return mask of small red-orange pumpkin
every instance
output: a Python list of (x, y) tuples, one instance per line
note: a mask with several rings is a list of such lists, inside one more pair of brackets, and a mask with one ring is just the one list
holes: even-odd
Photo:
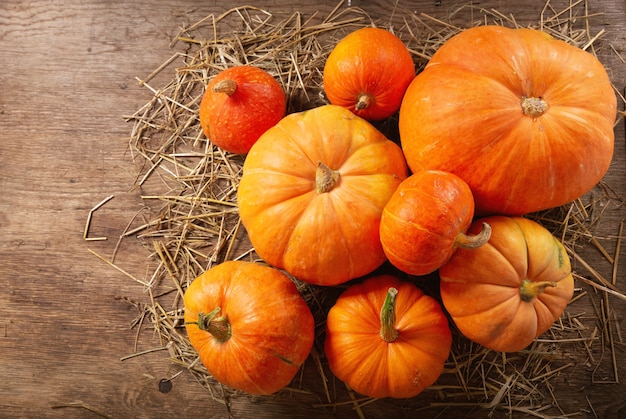
[(610, 80), (602, 64), (591, 54), (539, 31), (525, 28), (513, 29), (497, 26), (481, 26), (466, 30), (453, 37), (438, 49), (425, 68), (411, 83), (406, 92), (399, 114), (399, 131), (403, 150), (410, 168), (414, 172), (429, 169), (445, 170), (456, 174), (468, 183), (474, 195), (477, 215), (500, 214), (518, 215), (558, 206), (577, 198), (592, 188), (608, 170), (613, 154), (616, 111), (616, 97)]
[(251, 66), (237, 66), (223, 70), (214, 77), (208, 85), (201, 101), (199, 115), (201, 126), (205, 135), (212, 143), (229, 152), (240, 154), (246, 154), (250, 148), (266, 130), (277, 123), (286, 114), (286, 96), (280, 84), (267, 72), (257, 67)]
[(380, 226), (380, 238), (387, 258), (397, 268), (412, 275), (425, 275), (434, 271), (444, 264), (459, 247), (474, 248), (486, 243), (490, 234), (490, 229), (487, 224), (478, 235), (472, 236), (464, 234), (472, 222), (474, 214), (474, 200), (469, 186), (459, 177), (445, 171), (425, 170), (411, 175), (400, 184), (383, 210)]
[(406, 88), (415, 76), (414, 64), (409, 51), (403, 42), (395, 35), (385, 29), (369, 27), (359, 29), (349, 34), (337, 43), (327, 59), (323, 72), (324, 90), (331, 104), (342, 106), (367, 120), (383, 120), (398, 111)]
[(311, 312), (292, 280), (280, 271), (258, 263), (238, 261), (227, 261), (212, 268), (202, 274), (190, 284), (184, 295), (184, 317), (187, 333), (202, 362), (215, 379), (232, 388), (256, 395), (266, 395), (276, 392), (289, 384), (309, 354), (314, 341), (314, 320)]
[(520, 350), (531, 344), (534, 339), (548, 330), (564, 311), (573, 294), (574, 285), (569, 258), (563, 246), (546, 228), (531, 220), (519, 217), (491, 216), (475, 221), (468, 231), (476, 234), (485, 222), (492, 226), (491, 238), (487, 244), (472, 250), (459, 249), (446, 264), (439, 269), (441, 298), (445, 307), (460, 331), (471, 340), (496, 351), (512, 352)]
[(415, 396), (431, 385), (439, 378), (451, 348), (451, 333), (447, 319), (437, 301), (426, 295), (414, 285), (390, 275), (373, 277), (352, 286), (342, 293), (328, 313), (325, 346), (325, 354), (333, 374), (361, 394), (377, 398), (389, 397), (396, 398), (406, 398)]

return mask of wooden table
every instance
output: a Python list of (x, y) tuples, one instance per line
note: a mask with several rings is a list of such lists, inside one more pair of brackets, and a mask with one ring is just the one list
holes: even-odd
[[(96, 257), (88, 250), (110, 256), (125, 225), (143, 206), (139, 191), (132, 188), (136, 173), (127, 145), (131, 126), (122, 119), (150, 100), (150, 93), (134, 79), (144, 77), (174, 53), (168, 44), (182, 25), (228, 8), (219, 2), (186, 0), (100, 1), (93, 0), (31, 1), (4, 0), (0, 6), (0, 238), (0, 417), (104, 417), (121, 418), (194, 417), (220, 418), (229, 416), (225, 407), (216, 401), (187, 373), (171, 363), (165, 350), (120, 360), (126, 356), (160, 346), (158, 339), (145, 332), (135, 348), (136, 330), (130, 326), (139, 313), (131, 301), (147, 301), (145, 289)], [(597, 375), (586, 353), (578, 353), (575, 363), (581, 366), (555, 383), (560, 407), (565, 413), (587, 412), (587, 417), (626, 417), (623, 399), (626, 377), (623, 334), (626, 305), (618, 298), (611, 298), (619, 383), (615, 383), (612, 369)], [(625, 48), (626, 11), (622, 0), (589, 1), (589, 23), (592, 34), (604, 30), (603, 40), (614, 48), (600, 51), (620, 95), (625, 90), (626, 68), (619, 55)], [(307, 404), (319, 401), (320, 393), (309, 400), (233, 397), (230, 408), (233, 418), (266, 417), (357, 417), (350, 407), (316, 409)], [(626, 197), (626, 151), (623, 122), (616, 127), (615, 158), (604, 182), (619, 196)], [(478, 6), (514, 15), (519, 24), (538, 21), (544, 1), (510, 2), (485, 0)], [(146, 275), (146, 252), (134, 241), (124, 240), (115, 263), (136, 278)], [(280, 12), (327, 13), (336, 6), (335, 1), (267, 0), (256, 5)], [(613, 253), (618, 223), (626, 217), (625, 205), (610, 209), (594, 232)], [(442, 17), (464, 1), (425, 1), (403, 2), (412, 10)], [(387, 17), (395, 1), (351, 1), (352, 5), (362, 7), (372, 16)], [(586, 258), (608, 279), (612, 275), (603, 255), (591, 248)], [(108, 237), (102, 241), (85, 241), (83, 234), (89, 212), (107, 196), (115, 196), (92, 215), (89, 237)], [(398, 414), (387, 403), (363, 407), (367, 417), (385, 417), (384, 412)], [(487, 417), (488, 410), (460, 409), (469, 417)], [(618, 275), (617, 288), (624, 289), (626, 259)], [(159, 390), (159, 381), (171, 379), (172, 391)], [(590, 305), (577, 308), (592, 315), (597, 308)], [(552, 1), (552, 7), (561, 10), (567, 1)], [(578, 262), (574, 265), (582, 275), (590, 276)], [(626, 258), (626, 246), (622, 246), (621, 259)], [(173, 75), (165, 73), (162, 80), (167, 81)], [(594, 348), (601, 354), (602, 342)], [(417, 414), (408, 409), (407, 418)]]

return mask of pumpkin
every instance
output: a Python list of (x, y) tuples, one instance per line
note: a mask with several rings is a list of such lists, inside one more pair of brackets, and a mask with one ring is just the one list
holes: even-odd
[(409, 51), (403, 42), (395, 35), (385, 29), (369, 27), (354, 31), (338, 42), (329, 55), (323, 70), (323, 83), (325, 93), (331, 104), (342, 106), (368, 120), (383, 120), (398, 111), (405, 91), (415, 74), (414, 64)]
[(474, 214), (474, 200), (469, 186), (459, 177), (445, 171), (425, 170), (411, 175), (400, 184), (384, 208), (380, 224), (380, 237), (383, 249), (389, 261), (397, 268), (411, 275), (425, 275), (435, 271), (449, 259), (458, 247), (475, 248), (487, 242), (490, 234), (490, 228), (487, 224), (480, 233), (474, 236), (464, 234), (472, 222)]
[(570, 261), (563, 246), (546, 228), (531, 220), (519, 217), (490, 216), (474, 222), (468, 231), (477, 233), (485, 222), (492, 226), (492, 234), (488, 243), (474, 250), (459, 249), (446, 264), (439, 269), (441, 296), (444, 306), (463, 335), (473, 341), (496, 351), (513, 352), (520, 350), (531, 344), (534, 339), (548, 330), (564, 311), (573, 294), (573, 282)]
[(288, 115), (262, 135), (246, 157), (238, 189), (238, 203), (241, 220), (258, 255), (269, 264), (285, 270), (300, 280), (319, 285), (335, 285), (370, 273), (386, 260), (379, 236), (380, 218), (384, 207), (394, 191), (407, 174), (406, 164), (400, 147), (388, 139), (367, 121), (336, 105), (324, 105), (313, 109)]
[(399, 114), (399, 134), (408, 165), (413, 172), (429, 169), (449, 171), (464, 179), (473, 191), (477, 215), (520, 215), (562, 205), (581, 196), (593, 187), (608, 170), (613, 153), (614, 141), (613, 127), (616, 115), (616, 97), (605, 69), (593, 55), (539, 31), (525, 28), (513, 29), (489, 25), (468, 29), (451, 38), (437, 50), (425, 68), (408, 86)]
[(395, 398), (406, 398), (415, 396), (436, 381), (442, 372), (451, 347), (451, 333), (447, 319), (437, 301), (426, 295), (412, 283), (400, 280), (393, 275), (382, 275), (369, 278), (363, 282), (351, 286), (341, 294), (328, 313), (324, 346), (325, 354), (333, 374), (358, 393), (376, 398), (390, 397)]
[(202, 98), (199, 111), (200, 124), (205, 135), (212, 143), (229, 152), (240, 154), (246, 154), (254, 142), (270, 127), (276, 124), (286, 114), (286, 96), (280, 84), (267, 72), (257, 67), (240, 65), (223, 70), (214, 77), (207, 86)]
[(276, 392), (289, 384), (310, 352), (314, 338), (314, 322), (312, 313), (291, 279), (278, 270), (259, 263), (239, 261), (226, 261), (207, 270), (190, 283), (184, 295), (184, 319), (190, 342), (197, 351), (201, 361), (214, 378), (229, 387), (255, 395), (266, 395)]

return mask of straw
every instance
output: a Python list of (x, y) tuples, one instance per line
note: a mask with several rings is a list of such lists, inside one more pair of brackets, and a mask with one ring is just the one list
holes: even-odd
[[(285, 16), (251, 6), (233, 8), (219, 15), (209, 15), (181, 29), (170, 45), (181, 49), (145, 77), (137, 79), (151, 98), (126, 120), (132, 124), (129, 146), (138, 173), (134, 188), (140, 188), (145, 206), (140, 217), (133, 218), (119, 238), (139, 238), (149, 255), (151, 270), (144, 279), (137, 279), (105, 257), (92, 253), (146, 288), (149, 302), (133, 303), (141, 312), (132, 325), (138, 329), (135, 353), (121, 360), (166, 350), (172, 363), (195, 377), (216, 401), (228, 406), (227, 398), (246, 396), (216, 382), (201, 363), (184, 330), (182, 297), (186, 288), (200, 273), (225, 260), (259, 260), (241, 226), (235, 197), (245, 158), (220, 150), (204, 137), (198, 119), (198, 107), (206, 85), (219, 71), (235, 65), (250, 64), (262, 68), (279, 80), (288, 96), (288, 113), (303, 110), (327, 103), (323, 92), (322, 75), (324, 61), (338, 40), (357, 28), (368, 26), (388, 27), (408, 45), (419, 72), (437, 49), (452, 36), (469, 27), (491, 23), (514, 28), (523, 26), (514, 16), (465, 4), (451, 11), (446, 18), (413, 13), (395, 4), (391, 16), (375, 20), (361, 9), (339, 2), (327, 16), (304, 16), (297, 12)], [(454, 339), (451, 356), (439, 381), (410, 404), (401, 402), (414, 412), (444, 412), (448, 409), (476, 409), (499, 410), (544, 418), (566, 416), (575, 412), (563, 412), (550, 381), (578, 372), (575, 359), (585, 356), (595, 372), (611, 370), (614, 382), (619, 382), (615, 348), (624, 346), (611, 300), (625, 297), (618, 280), (619, 251), (623, 234), (623, 221), (612, 237), (596, 237), (604, 212), (625, 202), (602, 183), (590, 194), (565, 206), (530, 215), (562, 240), (573, 260), (579, 288), (563, 316), (527, 349), (513, 354), (497, 353), (470, 342), (453, 328)], [(323, 357), (322, 344), (325, 315), (341, 288), (319, 288), (293, 279), (313, 312), (318, 328), (316, 344), (306, 367), (315, 373), (303, 374), (275, 397), (307, 397), (322, 389), (317, 402), (311, 402), (312, 409), (352, 409), (360, 418), (366, 417), (365, 408), (380, 401), (356, 395), (334, 379)], [(579, 0), (558, 11), (547, 0), (535, 24), (529, 25), (594, 54), (600, 49), (618, 52), (602, 43), (603, 30), (592, 33), (586, 0)], [(612, 277), (606, 278), (584, 258), (589, 248), (597, 250), (611, 267)], [(139, 330), (150, 328), (159, 342), (141, 350)], [(587, 298), (596, 309), (596, 317), (582, 316), (577, 301)], [(171, 74), (171, 82), (155, 87), (151, 82)], [(392, 138), (393, 121), (379, 127)], [(613, 253), (606, 244), (616, 243)], [(86, 232), (95, 207), (89, 214)]]

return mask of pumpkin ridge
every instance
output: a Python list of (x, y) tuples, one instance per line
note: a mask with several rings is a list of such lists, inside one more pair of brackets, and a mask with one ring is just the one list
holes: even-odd
[[(262, 394), (263, 390), (256, 382), (255, 378), (250, 375), (247, 369), (242, 362), (228, 362), (227, 366), (224, 363), (228, 361), (221, 362), (221, 357), (220, 362), (211, 370), (207, 369), (211, 375), (212, 375), (219, 381), (231, 382), (245, 391), (251, 393)], [(238, 339), (230, 339), (227, 344), (229, 345), (229, 352), (239, 354), (235, 359), (242, 360), (251, 359), (254, 355), (254, 351), (244, 346), (240, 345)], [(212, 359), (202, 360), (205, 366), (211, 363), (215, 364), (216, 359)], [(201, 359), (208, 352), (201, 352)]]
[[(337, 208), (337, 203), (343, 201), (336, 201), (336, 198), (331, 194), (328, 198), (329, 204), (331, 205), (333, 210), (333, 214), (335, 214), (335, 223), (334, 223), (341, 232), (341, 239), (342, 237), (341, 245), (348, 257), (348, 261), (350, 276), (351, 278), (353, 276), (355, 263), (354, 262), (354, 258), (359, 256), (353, 254), (350, 250), (349, 244), (346, 238), (347, 236), (345, 228), (343, 222), (339, 222), (339, 218)], [(342, 216), (347, 217), (354, 214), (347, 211), (342, 211)], [(350, 217), (353, 221), (352, 223), (345, 223), (347, 227), (347, 225), (357, 225), (360, 224), (354, 221), (353, 217)], [(348, 191), (344, 187), (343, 192)]]
[(297, 130), (299, 135), (295, 135), (293, 132), (283, 125), (280, 124), (275, 126), (276, 129), (281, 131), (281, 136), (275, 135), (273, 136), (272, 141), (276, 141), (276, 138), (280, 138), (283, 143), (290, 148), (295, 148), (295, 154), (305, 157), (310, 165), (314, 174), (314, 171), (317, 166), (317, 162), (322, 160), (320, 158), (316, 159), (312, 158), (302, 145), (300, 141), (310, 141), (310, 137), (302, 134), (307, 132), (302, 129)]
[[(302, 173), (301, 167), (295, 168), (291, 171), (287, 172), (283, 167), (278, 168), (272, 167), (253, 167), (255, 168), (246, 167), (245, 162), (244, 163), (244, 172), (255, 173), (264, 173), (273, 174), (288, 175), (292, 176), (296, 178), (300, 178), (310, 180), (311, 176), (306, 174)], [(308, 156), (302, 153), (303, 156), (307, 158), (307, 162), (302, 162), (299, 164), (308, 165), (311, 167), (313, 171), (317, 164), (317, 162), (312, 162)], [(301, 153), (299, 150), (288, 150), (294, 154)], [(282, 149), (276, 152), (286, 152)], [(280, 171), (276, 170), (280, 168)], [(281, 156), (281, 158), (285, 158)]]
[[(347, 185), (340, 189), (342, 190), (336, 190), (337, 194), (343, 194), (348, 195), (354, 198), (363, 204), (365, 204), (377, 213), (382, 214), (382, 209), (376, 205), (369, 199), (357, 193), (351, 188)], [(347, 176), (341, 175), (342, 181), (348, 183), (352, 180), (349, 178), (354, 176)], [(333, 200), (337, 199), (337, 200), (341, 201), (341, 197), (333, 197)], [(382, 175), (376, 175), (370, 176), (380, 176)]]
[(402, 255), (398, 254), (394, 248), (387, 248), (386, 247), (385, 252), (389, 260), (390, 259), (399, 260), (404, 262), (408, 264), (414, 265), (416, 263), (414, 261), (408, 260)]
[[(441, 373), (444, 364), (450, 353), (442, 354), (441, 347), (430, 351), (420, 347), (413, 343), (404, 340), (396, 345), (389, 345), (387, 359), (395, 359), (395, 365), (390, 367), (397, 369), (399, 364), (403, 367), (410, 365), (415, 368), (412, 371), (413, 383), (417, 388), (426, 387), (421, 380), (424, 370), (431, 370), (435, 369), (434, 364), (430, 365), (423, 362), (419, 366), (414, 359), (437, 360), (441, 363), (441, 368), (436, 367), (437, 373), (437, 377)], [(392, 374), (388, 374), (388, 388), (394, 388), (395, 384), (395, 380)], [(434, 340), (441, 341), (444, 335), (438, 334)], [(408, 352), (406, 346), (410, 347), (411, 353)], [(412, 361), (407, 363), (405, 360)], [(406, 345), (404, 348), (400, 345)], [(451, 338), (448, 340), (451, 342)]]
[[(308, 130), (299, 124), (296, 125), (297, 129), (294, 129), (292, 120), (297, 118), (299, 114), (291, 114), (284, 118), (285, 123), (276, 125), (273, 129), (280, 130), (281, 135), (272, 135), (272, 141), (277, 141), (277, 137), (288, 148), (292, 149), (294, 155), (302, 156), (308, 160), (314, 174), (319, 161), (323, 162), (333, 170), (339, 170), (334, 164), (329, 164), (327, 157), (318, 149), (309, 150), (303, 146), (312, 141), (310, 134), (311, 129)], [(317, 127), (317, 132), (325, 132), (324, 126), (318, 119), (307, 117), (311, 115), (311, 111), (301, 111), (299, 115), (308, 120), (314, 121)], [(346, 147), (345, 153), (347, 154), (351, 147)], [(310, 151), (314, 151), (316, 155), (311, 155)], [(338, 160), (345, 161), (345, 156)], [(305, 162), (300, 163), (305, 165)]]
[[(504, 305), (511, 304), (511, 300), (514, 300), (518, 298), (518, 293), (513, 294), (507, 298), (501, 300), (492, 306), (488, 307), (482, 305), (476, 308), (476, 311), (466, 312), (463, 314), (459, 314), (453, 310), (448, 309), (451, 315), (456, 319), (462, 319), (466, 317), (471, 317), (483, 312), (493, 311), (499, 307)], [(512, 287), (500, 285), (493, 284), (490, 286), (506, 288), (508, 289)]]
[[(342, 169), (346, 175), (351, 175), (381, 173), (381, 171), (369, 169), (363, 171), (363, 161), (371, 158), (372, 155), (376, 156), (380, 153), (391, 153), (396, 151), (401, 152), (401, 148), (395, 143), (390, 140), (374, 126), (369, 122), (355, 115), (351, 115), (350, 123), (351, 133), (351, 140), (345, 157), (342, 161)], [(365, 142), (363, 138), (368, 133), (365, 131), (370, 131), (370, 135)], [(356, 164), (353, 160), (357, 160)], [(377, 162), (376, 160), (371, 162)], [(375, 149), (380, 148), (380, 150)]]
[[(314, 189), (314, 195), (308, 205), (304, 208), (295, 223), (293, 223), (289, 236), (286, 248), (299, 248), (298, 243), (303, 240), (296, 234), (299, 229), (303, 228), (304, 223), (309, 224), (307, 220), (313, 218), (310, 214), (314, 215), (322, 212), (318, 209), (325, 203), (333, 209), (323, 212), (326, 217), (334, 217), (331, 220), (327, 218), (326, 222), (327, 225), (333, 225), (341, 231), (340, 235), (341, 239), (340, 243), (335, 242), (334, 246), (341, 246), (342, 252), (348, 256), (349, 262), (349, 267), (348, 271), (352, 274), (354, 265), (353, 256), (350, 251), (350, 248), (346, 239), (345, 232), (337, 214), (333, 197), (333, 193), (317, 194)], [(281, 262), (283, 266), (287, 266), (287, 258), (292, 256), (284, 251)], [(316, 251), (316, 244), (309, 242), (308, 251)], [(315, 230), (315, 236), (319, 237), (320, 232)]]
[[(441, 231), (444, 229), (430, 229), (425, 227), (421, 224), (414, 223), (410, 221), (407, 221), (403, 218), (392, 212), (386, 213), (386, 217), (389, 217), (395, 221), (411, 227), (423, 232), (427, 233), (432, 236), (443, 239), (448, 240), (450, 236), (450, 231), (455, 231), (455, 228), (449, 228), (448, 231)], [(438, 219), (439, 222), (448, 221), (446, 218), (442, 217), (443, 218)], [(449, 222), (444, 224), (450, 224)]]
[[(538, 319), (538, 324), (543, 326), (544, 322), (551, 326), (554, 321), (560, 317), (562, 310), (566, 307), (557, 306), (553, 304), (547, 304), (542, 297), (544, 292), (536, 297), (533, 302), (533, 307), (535, 311), (536, 318)], [(548, 313), (549, 317), (547, 318), (541, 314), (544, 313)]]
[[(526, 275), (526, 271), (520, 273), (516, 267), (496, 244), (491, 240), (479, 248), (487, 254), (487, 250), (491, 249), (490, 255), (494, 261), (497, 257), (497, 263), (505, 265), (512, 275), (507, 284), (502, 283), (503, 279), (499, 277), (492, 278), (484, 275), (477, 279), (453, 278), (442, 275), (442, 281), (457, 286), (461, 285), (466, 286), (471, 286), (474, 284), (492, 286), (496, 286), (508, 289), (517, 288), (522, 280)], [(462, 257), (476, 251), (471, 249), (461, 249), (457, 250), (456, 255), (459, 257), (453, 259), (449, 262), (451, 266), (458, 264), (457, 260), (464, 258)], [(474, 228), (470, 228), (469, 232), (475, 232)]]
[[(380, 324), (373, 319), (377, 319), (376, 312), (373, 308), (379, 300), (372, 300), (367, 296), (368, 304), (362, 304), (355, 300), (359, 296), (352, 294), (352, 289), (347, 289), (345, 297), (341, 301), (340, 308), (341, 318), (335, 323), (349, 325), (348, 329), (341, 331), (343, 333), (349, 332), (351, 335), (354, 334), (366, 336), (371, 336), (373, 332), (377, 334)], [(350, 320), (358, 316), (367, 320), (361, 322), (356, 326), (351, 325)], [(359, 289), (359, 284), (355, 284), (356, 289)], [(333, 314), (335, 317), (339, 314)]]
[[(521, 218), (519, 219), (514, 219), (515, 224), (519, 227), (524, 241), (526, 245), (526, 261), (527, 269), (523, 279), (533, 282), (541, 281), (544, 273), (553, 268), (550, 262), (553, 259), (549, 257), (545, 257), (544, 264), (538, 268), (535, 268), (538, 257), (533, 257), (533, 250), (529, 245), (532, 241), (532, 237), (529, 237), (528, 232), (520, 224), (520, 222), (525, 223), (527, 219)], [(554, 246), (550, 249), (552, 255), (556, 251), (558, 251), (558, 244), (554, 238)], [(556, 281), (550, 277), (552, 282), (556, 284)], [(532, 279), (528, 277), (532, 275)], [(541, 231), (545, 233), (542, 229)]]
[[(284, 346), (283, 342), (294, 341), (293, 334), (287, 333), (273, 333), (261, 335), (257, 333), (247, 333), (243, 330), (253, 326), (248, 324), (238, 329), (237, 337), (234, 341), (238, 350), (244, 349), (248, 356), (252, 356), (256, 358), (263, 357), (276, 358), (298, 369), (302, 362), (299, 362), (295, 359), (291, 359), (281, 353), (277, 347), (281, 345)], [(283, 301), (283, 304), (288, 304), (288, 301)], [(292, 344), (300, 344), (297, 341)], [(280, 345), (275, 344), (277, 341)], [(284, 347), (281, 349), (289, 349)]]
[[(495, 249), (502, 260), (498, 262), (505, 262), (517, 275), (517, 279), (514, 286), (519, 287), (523, 279), (527, 278), (529, 270), (529, 260), (530, 256), (527, 239), (522, 226), (515, 217), (512, 220), (518, 231), (517, 232), (523, 241), (525, 251), (523, 257), (523, 262), (519, 262), (519, 267), (524, 271), (518, 271), (517, 267), (513, 263), (514, 260), (522, 258), (522, 256), (512, 257), (508, 254), (511, 250), (507, 248), (508, 252), (504, 252), (505, 249), (497, 247), (492, 239), (486, 246), (491, 246)], [(495, 216), (495, 220), (505, 220), (505, 216)], [(506, 246), (506, 241), (502, 244)]]
[[(520, 307), (523, 307), (522, 302), (517, 295), (515, 295), (488, 309), (484, 309), (480, 311), (480, 318), (485, 319), (496, 319), (495, 326), (489, 333), (483, 336), (478, 343), (491, 346), (491, 343), (495, 341), (500, 341), (504, 339), (504, 331), (508, 325), (514, 322), (519, 313)], [(455, 321), (462, 320), (465, 316), (456, 316)], [(506, 317), (501, 316), (500, 310), (506, 313)], [(468, 333), (469, 335), (473, 335), (473, 333)], [(471, 339), (475, 339), (475, 337), (471, 337)]]
[[(509, 191), (525, 190), (525, 179), (520, 175), (533, 161), (529, 154), (530, 144), (512, 140), (519, 136), (530, 139), (531, 135), (519, 135), (523, 131), (530, 131), (528, 124), (534, 123), (524, 116), (524, 118), (510, 123), (496, 136), (494, 135), (489, 143), (484, 143), (479, 153), (490, 153), (492, 157), (487, 162), (469, 161), (467, 166), (462, 169), (451, 169), (453, 173), (459, 170), (464, 178), (473, 177), (479, 181), (471, 187), (476, 199), (476, 213), (481, 214), (492, 212), (492, 208), (481, 205), (485, 191), (491, 190), (491, 174), (497, 171), (499, 167), (506, 167), (511, 178), (503, 192), (490, 192), (493, 196), (497, 196), (501, 207), (507, 211), (514, 201)], [(550, 199), (552, 193), (550, 187), (543, 193), (550, 193)], [(536, 148), (536, 141), (532, 145)], [(478, 169), (482, 164), (482, 170)]]
[[(418, 352), (431, 358), (442, 358), (444, 361), (446, 358), (442, 357), (440, 353), (440, 348), (433, 348), (433, 350), (429, 350), (423, 347), (418, 345), (415, 341), (410, 340), (399, 337), (398, 340), (398, 344), (402, 343), (404, 345), (410, 346), (414, 352)], [(436, 336), (440, 339), (443, 334), (441, 333), (429, 333), (427, 336), (429, 337)], [(399, 335), (402, 335), (401, 331)], [(433, 339), (434, 341), (439, 339)]]
[[(319, 153), (319, 157), (312, 163), (316, 168), (319, 160), (327, 165), (330, 169), (339, 171), (353, 152), (354, 140), (353, 132), (356, 124), (358, 126), (360, 122), (366, 122), (351, 113), (345, 117), (345, 131), (341, 131), (336, 134), (334, 131), (328, 132), (327, 124), (336, 122), (334, 120), (328, 121), (329, 116), (325, 114), (321, 117), (312, 119), (315, 125), (312, 131), (321, 133), (322, 142), (321, 140), (322, 148), (313, 150)], [(343, 141), (343, 138), (336, 140), (339, 135), (345, 135), (350, 141)], [(338, 144), (343, 146), (341, 155), (336, 148)], [(306, 156), (311, 160), (315, 156)], [(303, 138), (298, 138), (297, 141), (303, 141)], [(323, 108), (327, 112), (329, 108)]]
[[(314, 185), (314, 181), (308, 176), (294, 174), (258, 168), (260, 169), (248, 170), (248, 174), (256, 176), (268, 178), (268, 177), (275, 178), (291, 178), (292, 181), (287, 180), (276, 181), (272, 182), (281, 185), (289, 181), (290, 187), (283, 187), (282, 189), (291, 193), (292, 197), (287, 199), (294, 199), (310, 193), (315, 188), (306, 184)], [(302, 186), (294, 187), (294, 181), (302, 181)], [(284, 202), (282, 196), (274, 199), (280, 203)], [(277, 188), (273, 185), (270, 185), (275, 189)]]
[[(554, 320), (560, 317), (563, 311), (569, 302), (569, 299), (565, 304), (560, 304), (559, 296), (558, 294), (566, 292), (566, 288), (570, 288), (570, 283), (573, 290), (573, 279), (570, 274), (556, 281), (556, 287), (546, 290), (535, 299), (535, 304), (541, 304), (551, 315)], [(551, 325), (554, 321), (553, 319), (550, 323)], [(568, 281), (566, 285), (564, 281)]]

